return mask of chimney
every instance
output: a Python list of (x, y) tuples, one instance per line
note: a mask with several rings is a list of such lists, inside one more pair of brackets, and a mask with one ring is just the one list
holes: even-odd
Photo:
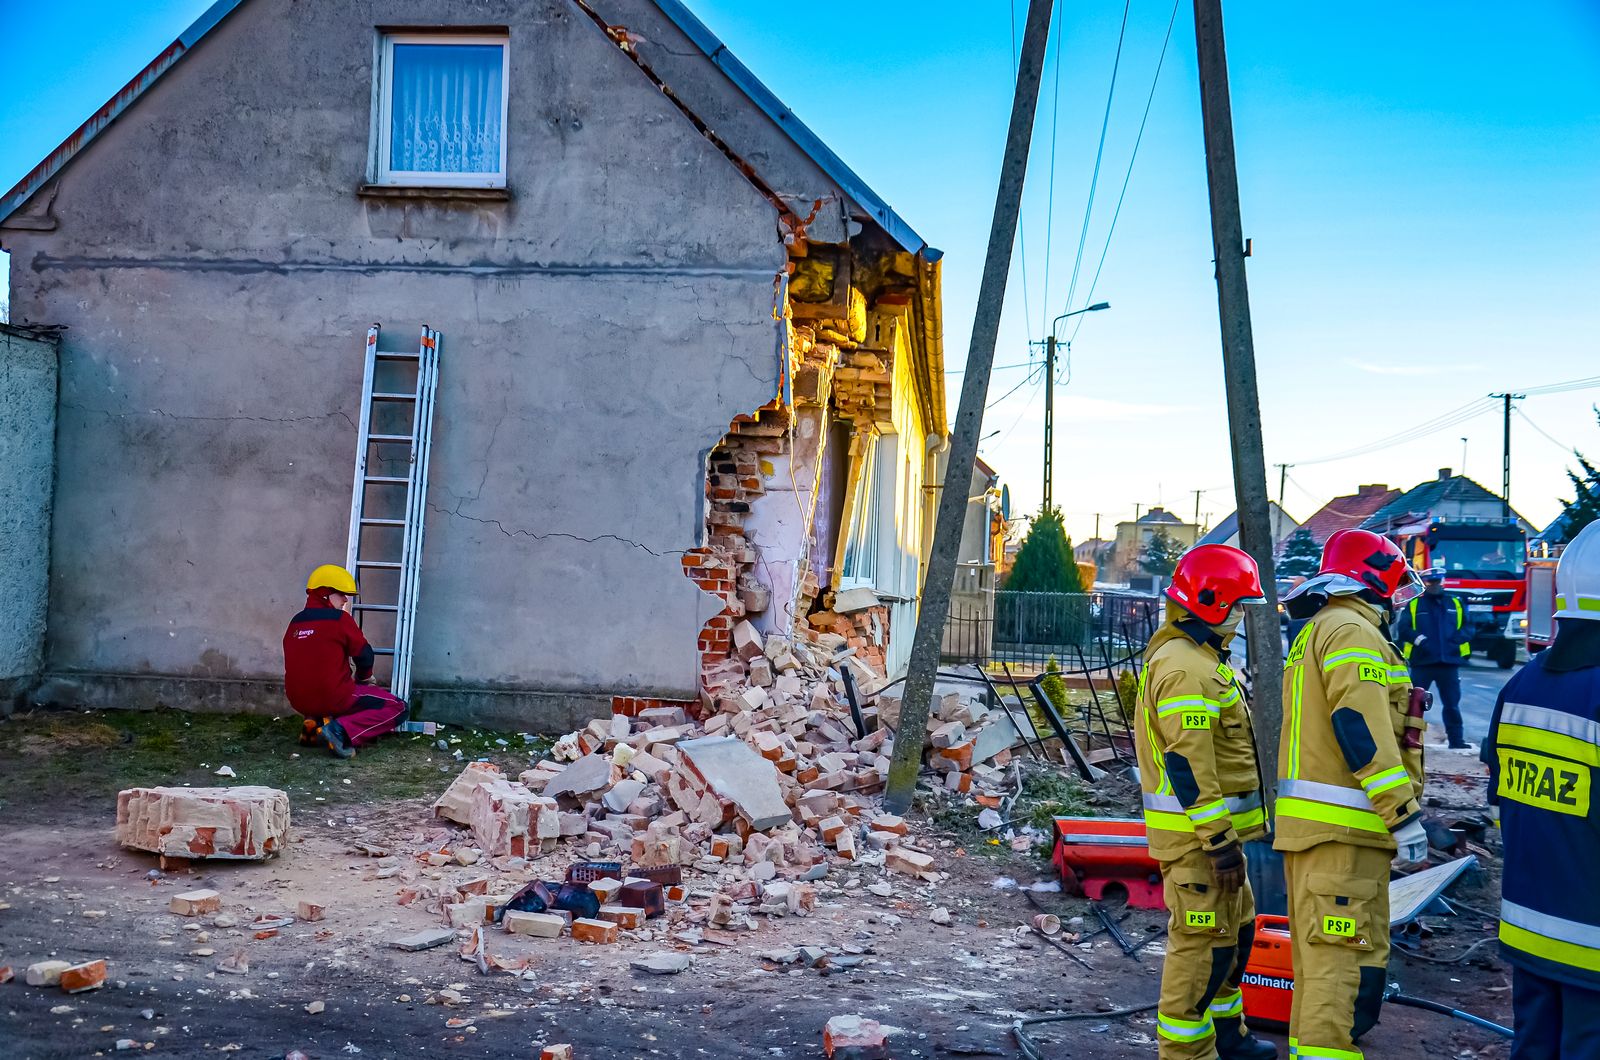
[(1438, 472), (1438, 479), (1441, 481), (1449, 480), (1452, 476), (1452, 469), (1447, 467), (1445, 468), (1440, 468)]

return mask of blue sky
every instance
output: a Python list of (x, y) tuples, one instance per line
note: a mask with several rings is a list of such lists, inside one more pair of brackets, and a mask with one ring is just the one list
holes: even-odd
[[(1225, 6), (1245, 231), (1253, 239), (1250, 280), (1268, 462), (1293, 462), (1284, 504), (1297, 517), (1365, 481), (1409, 487), (1447, 465), (1467, 472), (1499, 489), (1500, 415), (1491, 411), (1409, 443), (1347, 460), (1311, 463), (1429, 420), (1487, 394), (1600, 374), (1600, 7), (1578, 0), (1511, 6), (1481, 2), (1344, 3), (1333, 9), (1233, 0)], [(1182, 1), (1114, 237), (1106, 239), (1171, 11), (1171, 0), (1129, 3), (1126, 34), (1074, 307), (1082, 305), (1102, 249), (1109, 248), (1093, 295), (1113, 308), (1086, 318), (1071, 347), (1071, 377), (1057, 389), (1057, 498), (1077, 539), (1160, 501), (1182, 514), (1220, 518), (1233, 508), (1190, 7)], [(779, 4), (692, 0), (698, 15), (928, 240), (945, 251), (946, 348), (951, 370), (964, 362), (1012, 87), (1011, 0)], [(1107, 0), (1067, 5), (1047, 66), (1024, 212), (1025, 255), (1012, 271), (996, 365), (1025, 364), (1047, 318), (1065, 309), (1124, 6)], [(208, 5), (201, 0), (45, 4), (0, 0), (0, 187), (9, 187)], [(1513, 426), (1513, 502), (1539, 524), (1558, 513), (1570, 445), (1600, 454), (1591, 390), (1528, 398)], [(1024, 366), (995, 373), (983, 452), (1010, 484), (1018, 509), (1034, 508), (1040, 495), (1041, 381)], [(950, 375), (952, 414), (961, 376)]]

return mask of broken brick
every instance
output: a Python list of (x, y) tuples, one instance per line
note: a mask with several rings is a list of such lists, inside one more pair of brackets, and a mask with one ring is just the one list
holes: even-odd
[(823, 1043), (825, 1056), (833, 1060), (887, 1060), (888, 1054), (885, 1036), (879, 1022), (856, 1015), (842, 1015), (831, 1018), (824, 1028)]
[[(574, 940), (582, 943), (601, 944), (615, 944), (618, 940), (619, 927), (617, 923), (605, 920), (586, 918), (575, 918), (571, 926), (571, 933)], [(629, 910), (636, 915), (638, 910)]]
[(555, 914), (527, 912), (508, 909), (503, 918), (503, 925), (508, 932), (532, 937), (551, 938), (559, 937), (567, 925), (566, 917)]
[(288, 841), (290, 810), (288, 796), (284, 791), (258, 786), (214, 788), (133, 788), (118, 793), (115, 841), (124, 846), (173, 858), (199, 858), (266, 859), (277, 855)]
[(68, 993), (79, 993), (100, 988), (105, 984), (107, 973), (107, 962), (102, 958), (67, 968), (60, 973), (59, 984), (62, 990)]
[(219, 892), (207, 889), (188, 892), (174, 896), (169, 902), (169, 911), (182, 916), (196, 916), (218, 912), (221, 908), (222, 902)]

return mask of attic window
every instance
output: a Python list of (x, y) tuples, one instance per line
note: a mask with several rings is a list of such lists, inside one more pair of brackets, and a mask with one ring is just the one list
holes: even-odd
[(503, 188), (506, 184), (508, 42), (505, 36), (487, 35), (393, 33), (382, 35), (377, 75), (374, 183), (381, 185)]

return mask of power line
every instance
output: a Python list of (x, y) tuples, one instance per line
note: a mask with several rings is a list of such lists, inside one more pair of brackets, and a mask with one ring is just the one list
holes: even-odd
[(1292, 460), (1291, 466), (1304, 466), (1344, 460), (1411, 442), (1467, 421), (1498, 407), (1498, 403), (1483, 397), (1393, 435), (1344, 451), (1313, 459)]
[(1559, 393), (1577, 390), (1600, 387), (1600, 376), (1583, 378), (1539, 387), (1524, 388), (1519, 392), (1525, 396)]
[[(1021, 281), (1024, 301), (1024, 314), (1025, 328), (1029, 341), (1032, 342), (1031, 312), (1028, 283), (1028, 264), (1025, 234), (1026, 226), (1019, 225), (1018, 230)], [(1011, 45), (1010, 54), (1012, 75), (1010, 85), (1014, 85), (1017, 77), (1017, 45), (1015, 0), (1011, 0), (1010, 8), (1011, 22)]]
[(992, 409), (1033, 380), (1033, 373), (1030, 372), (1029, 376), (1024, 379), (1010, 390), (1000, 397), (985, 405), (985, 411)]
[[(1129, 185), (1150, 112), (1179, 8), (1180, 0), (1175, 0), (1143, 113), (1136, 138), (1103, 249), (1087, 294), (1083, 301), (1091, 304), (1104, 265)], [(1069, 341), (1075, 338), (1087, 317), (1079, 317)]]
[[(1014, 369), (1028, 367), (1036, 367), (1038, 362), (1030, 361), (1028, 362), (1019, 362), (1007, 365), (999, 366), (994, 366), (990, 371), (997, 371)], [(965, 374), (966, 368), (945, 370), (944, 374), (950, 375)]]
[(1051, 147), (1047, 188), (1047, 214), (1044, 283), (1041, 324), (1043, 334), (1049, 335), (1050, 325), (1047, 320), (1049, 305), (1050, 270), (1053, 247), (1053, 202), (1055, 186), (1055, 169), (1058, 138), (1057, 134), (1059, 110), (1059, 90), (1061, 66), (1061, 52), (1064, 30), (1062, 26), (1063, 16), (1060, 0), (1058, 0), (1053, 21), (1055, 30), (1055, 62), (1051, 125)]
[(1131, 6), (1131, 0), (1125, 0), (1125, 4), (1103, 118), (1080, 237), (1064, 309), (1070, 310), (1081, 269), (1103, 155), (1109, 120)]
[(1568, 454), (1575, 453), (1575, 449), (1556, 439), (1529, 418), (1520, 407), (1513, 407), (1513, 412), (1518, 416), (1529, 426), (1546, 439)]

